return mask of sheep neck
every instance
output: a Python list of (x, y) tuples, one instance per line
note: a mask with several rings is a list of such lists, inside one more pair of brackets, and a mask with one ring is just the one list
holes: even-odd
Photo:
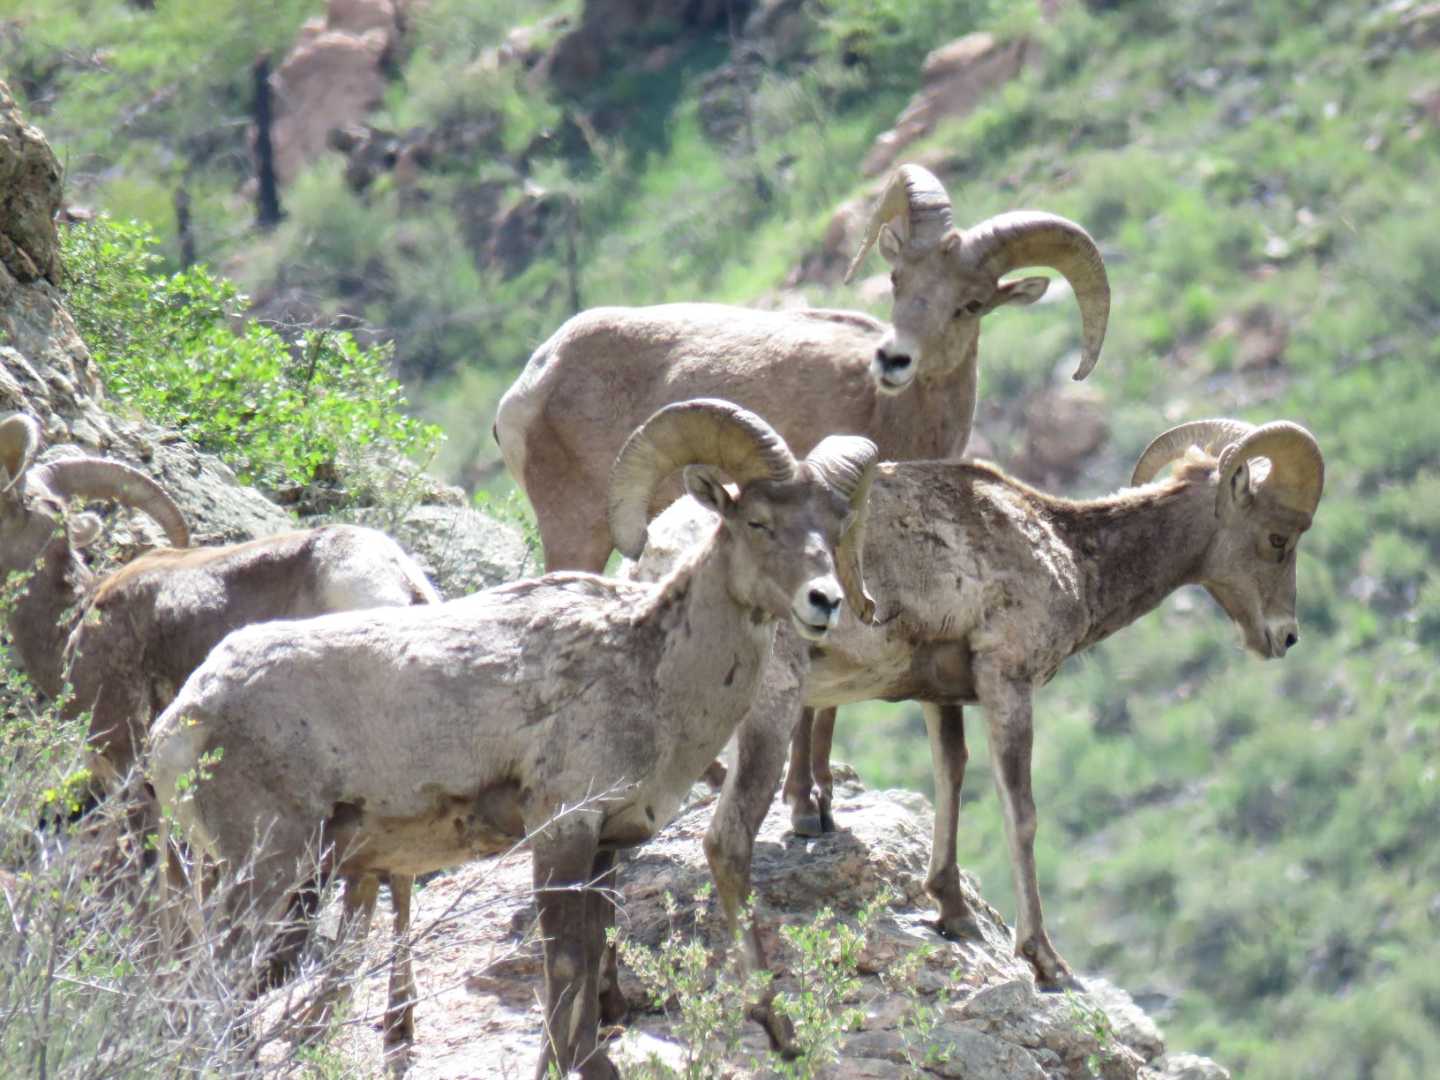
[(904, 432), (905, 446), (881, 446), (881, 455), (898, 460), (912, 460), (956, 457), (964, 452), (972, 429), (978, 394), (978, 320), (956, 320), (940, 334), (922, 342), (922, 358), (914, 385), (897, 399), (903, 403), (905, 421), (884, 425), (885, 432), (897, 427)]
[(1057, 527), (1076, 553), (1085, 573), (1084, 600), (1090, 613), (1088, 631), (1075, 647), (1076, 653), (1105, 638), (1150, 612), (1181, 585), (1197, 582), (1204, 557), (1216, 530), (1213, 484), (1184, 480), (1153, 485), (1092, 502), (1064, 504), (1055, 515)]
[(732, 591), (732, 542), (723, 529), (719, 530), (659, 584), (650, 603), (636, 618), (656, 639), (658, 660), (655, 669), (657, 712), (662, 713), (677, 736), (673, 743), (677, 756), (695, 760), (694, 777), (708, 765), (747, 712), (773, 642), (776, 619), (734, 598)]

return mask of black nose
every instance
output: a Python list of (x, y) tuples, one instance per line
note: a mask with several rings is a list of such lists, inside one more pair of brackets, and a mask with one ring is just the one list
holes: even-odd
[(881, 349), (877, 349), (876, 357), (882, 368), (887, 371), (903, 371), (910, 366), (912, 359), (908, 354), (892, 355)]
[(812, 606), (819, 610), (828, 612), (838, 605), (838, 600), (832, 598), (818, 589), (811, 589), (808, 594), (808, 599)]
[(1298, 641), (1298, 634), (1293, 631), (1287, 633), (1285, 640), (1285, 645), (1287, 649), (1292, 648)]

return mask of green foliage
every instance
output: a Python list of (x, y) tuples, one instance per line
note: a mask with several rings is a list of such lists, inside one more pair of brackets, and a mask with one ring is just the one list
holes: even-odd
[[(854, 1004), (861, 984), (858, 977), (863, 951), (872, 928), (892, 897), (884, 890), (865, 903), (852, 923), (838, 919), (829, 908), (821, 910), (811, 923), (781, 927), (795, 989), (769, 993), (767, 976), (744, 976), (732, 968), (717, 970), (704, 936), (686, 932), (677, 919), (681, 908), (667, 892), (665, 905), (672, 924), (664, 941), (654, 950), (616, 934), (621, 959), (643, 983), (654, 1006), (668, 1013), (684, 1056), (678, 1070), (654, 1055), (626, 1070), (626, 1075), (649, 1080), (698, 1080), (729, 1075), (739, 1050), (748, 1007), (766, 996), (775, 1012), (792, 1022), (799, 1056), (790, 1061), (771, 1051), (762, 1065), (769, 1075), (797, 1078), (819, 1077), (837, 1060), (844, 1035), (864, 1022), (864, 1011)], [(904, 1022), (911, 1039), (932, 1032), (940, 1011), (914, 1006)], [(887, 985), (910, 986), (909, 977), (922, 960), (917, 954), (885, 974)], [(945, 1054), (915, 1039), (916, 1059), (940, 1060)], [(695, 903), (702, 907), (709, 896), (708, 886), (697, 892)]]
[(64, 235), (70, 307), (112, 394), (154, 421), (176, 427), (201, 447), (222, 454), (244, 479), (276, 490), (339, 476), (351, 484), (351, 501), (373, 500), (414, 462), (427, 461), (439, 438), (439, 429), (406, 416), (401, 388), (390, 376), (388, 347), (362, 348), (349, 333), (311, 330), (290, 344), (271, 328), (242, 318), (247, 304), (234, 285), (199, 267), (168, 276), (155, 273), (152, 236), (142, 226), (102, 221), (68, 228)]
[[(694, 1080), (724, 1075), (726, 1060), (738, 1051), (748, 1003), (762, 991), (759, 982), (728, 973), (716, 978), (711, 953), (702, 937), (685, 933), (677, 922), (679, 906), (668, 892), (664, 904), (672, 926), (658, 949), (651, 950), (631, 940), (619, 939), (619, 957), (644, 985), (654, 1006), (671, 1016), (685, 1056), (680, 1069), (675, 1070), (653, 1057), (633, 1070), (637, 1079), (679, 1077)], [(709, 894), (708, 887), (696, 894), (695, 902), (703, 906)]]
[(775, 1010), (793, 1023), (799, 1058), (774, 1063), (775, 1070), (783, 1076), (807, 1079), (823, 1075), (826, 1068), (838, 1059), (844, 1033), (860, 1028), (865, 1012), (854, 1004), (861, 984), (857, 974), (869, 930), (892, 897), (883, 890), (860, 908), (854, 926), (837, 920), (831, 908), (822, 908), (811, 923), (782, 927), (781, 937), (794, 953), (793, 969), (797, 990), (776, 995)]

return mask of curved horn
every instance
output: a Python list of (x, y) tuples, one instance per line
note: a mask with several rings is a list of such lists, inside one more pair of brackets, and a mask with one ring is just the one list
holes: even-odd
[(616, 546), (626, 557), (637, 558), (644, 549), (652, 499), (660, 482), (684, 465), (701, 462), (718, 466), (740, 485), (761, 477), (786, 481), (795, 475), (797, 463), (783, 440), (764, 419), (732, 403), (718, 399), (697, 399), (668, 405), (658, 411), (630, 436), (618, 455), (611, 472), (609, 499), (609, 525)]
[(121, 463), (97, 458), (83, 457), (56, 460), (41, 467), (35, 476), (62, 498), (74, 496), (93, 499), (110, 499), (144, 512), (161, 526), (171, 547), (183, 548), (189, 544), (188, 527), (182, 513), (167, 493), (143, 472)]
[(1228, 491), (1230, 480), (1242, 462), (1262, 457), (1269, 460), (1271, 468), (1263, 484), (1283, 506), (1312, 516), (1320, 501), (1324, 484), (1324, 461), (1318, 443), (1308, 429), (1288, 421), (1275, 421), (1253, 429), (1241, 440), (1226, 447), (1220, 458), (1220, 493)]
[(1110, 289), (1103, 259), (1093, 239), (1083, 227), (1063, 217), (1039, 211), (1013, 211), (989, 218), (964, 231), (961, 259), (996, 278), (1017, 268), (1035, 266), (1051, 268), (1063, 275), (1071, 286), (1082, 316), (1082, 356), (1073, 378), (1084, 379), (1096, 365), (1106, 332), (1110, 305)]
[(1208, 419), (1184, 423), (1165, 431), (1154, 439), (1142, 453), (1132, 473), (1130, 486), (1138, 486), (1149, 482), (1167, 465), (1184, 454), (1193, 445), (1215, 456), (1224, 446), (1242, 440), (1255, 429), (1254, 425), (1234, 419)]
[(904, 232), (903, 239), (919, 248), (927, 248), (939, 242), (953, 227), (950, 199), (941, 183), (930, 171), (918, 165), (908, 164), (902, 166), (894, 173), (872, 211), (867, 222), (865, 235), (860, 248), (847, 269), (844, 281), (850, 283), (878, 237), (882, 226), (897, 216), (901, 218)]
[(869, 491), (879, 450), (871, 440), (856, 436), (830, 436), (820, 442), (806, 458), (806, 462), (829, 484), (849, 500), (852, 517), (835, 550), (837, 572), (851, 610), (866, 625), (873, 625), (877, 605), (865, 588), (862, 557)]
[(0, 490), (0, 495), (6, 494), (15, 487), (30, 465), (40, 444), (41, 435), (39, 426), (33, 418), (23, 413), (16, 413), (0, 422), (0, 477), (9, 479)]

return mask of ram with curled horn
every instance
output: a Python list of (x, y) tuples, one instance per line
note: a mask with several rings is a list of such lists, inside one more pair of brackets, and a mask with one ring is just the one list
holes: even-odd
[[(249, 627), (226, 637), (182, 688), (153, 733), (152, 780), (193, 845), (237, 865), (255, 854), (255, 901), (262, 911), (282, 911), (287, 870), (321, 830), (341, 873), (424, 873), (500, 851), (529, 836), (545, 952), (546, 1045), (537, 1075), (616, 1076), (596, 1038), (600, 1007), (599, 967), (612, 910), (605, 891), (617, 850), (644, 842), (664, 826), (751, 707), (780, 623), (809, 644), (821, 642), (838, 621), (846, 593), (853, 611), (866, 605), (857, 546), (875, 445), (862, 437), (831, 436), (800, 460), (765, 420), (726, 401), (691, 401), (662, 408), (628, 439), (614, 466), (608, 505), (610, 529), (625, 552), (641, 553), (655, 491), (678, 470), (688, 491), (719, 519), (658, 585), (559, 571), (436, 606), (338, 615)], [(217, 748), (224, 753), (182, 800), (178, 784)], [(716, 877), (728, 905), (730, 881)]]
[[(823, 643), (808, 646), (782, 636), (760, 694), (769, 711), (757, 709), (740, 728), (741, 765), (726, 782), (742, 786), (726, 819), (717, 811), (707, 842), (713, 868), (737, 880), (729, 895), (745, 895), (754, 835), (779, 783), (787, 743), (801, 704), (819, 709), (870, 699), (921, 701), (931, 746), (936, 795), (935, 833), (926, 887), (939, 904), (941, 928), (954, 937), (979, 933), (960, 886), (956, 857), (960, 791), (967, 759), (963, 707), (981, 704), (1019, 902), (1015, 947), (1047, 990), (1068, 986), (1073, 979), (1044, 928), (1034, 851), (1037, 817), (1031, 785), (1032, 698), (1065, 661), (1142, 617), (1183, 584), (1204, 586), (1238, 628), (1250, 652), (1279, 659), (1297, 644), (1296, 547), (1318, 509), (1324, 485), (1324, 460), (1314, 436), (1297, 424), (1282, 420), (1258, 426), (1222, 418), (1179, 425), (1155, 439), (1136, 464), (1132, 486), (1106, 498), (1075, 501), (1044, 494), (981, 462), (886, 462), (876, 469), (867, 504), (864, 574), (880, 604), (872, 625), (847, 615)], [(828, 728), (813, 743), (803, 723), (797, 730), (784, 791), (798, 832), (832, 828)], [(642, 580), (663, 574), (690, 537), (711, 527), (702, 508), (684, 499), (651, 523), (651, 550), (630, 573)]]
[[(1094, 367), (1105, 335), (1111, 295), (1101, 254), (1084, 228), (1063, 218), (1039, 211), (1006, 212), (963, 231), (954, 229), (949, 197), (936, 177), (918, 165), (904, 165), (893, 175), (871, 214), (851, 275), (875, 245), (892, 265), (894, 289), (891, 325), (855, 311), (813, 309), (766, 311), (704, 303), (590, 309), (571, 318), (538, 348), (499, 404), (494, 431), (507, 467), (532, 501), (548, 569), (602, 570), (614, 545), (605, 514), (606, 470), (628, 433), (653, 411), (667, 403), (695, 396), (726, 398), (769, 418), (788, 445), (803, 454), (834, 431), (870, 437), (888, 460), (958, 457), (969, 442), (978, 391), (978, 339), (982, 317), (1001, 306), (1037, 301), (1049, 283), (1043, 276), (1002, 281), (1004, 273), (1025, 266), (1050, 267), (1067, 277), (1082, 314), (1079, 379)], [(679, 494), (673, 481), (659, 495), (661, 506)]]
[[(391, 539), (378, 531), (344, 524), (282, 534), (226, 546), (191, 548), (185, 517), (167, 493), (145, 474), (123, 463), (92, 457), (72, 457), (34, 465), (41, 439), (38, 423), (19, 413), (0, 421), (0, 571), (28, 574), (9, 613), (8, 628), (21, 665), (39, 692), (56, 701), (67, 683), (73, 690), (64, 707), (68, 715), (90, 712), (89, 743), (93, 796), (116, 790), (131, 769), (153, 719), (209, 651), (227, 633), (247, 623), (380, 606), (438, 603), (440, 598), (417, 563)], [(170, 546), (147, 552), (110, 574), (98, 578), (87, 566), (81, 552), (100, 535), (100, 520), (92, 514), (67, 514), (68, 499), (112, 500), (144, 512), (160, 525)], [(409, 1036), (411, 988), (405, 953), (397, 950), (392, 979), (394, 1006), (386, 1024), (391, 1042)], [(410, 881), (399, 876), (389, 882), (398, 934), (408, 926)], [(347, 894), (347, 904), (369, 920), (377, 882), (368, 878)], [(140, 805), (131, 820), (135, 828), (146, 828), (148, 815)]]

